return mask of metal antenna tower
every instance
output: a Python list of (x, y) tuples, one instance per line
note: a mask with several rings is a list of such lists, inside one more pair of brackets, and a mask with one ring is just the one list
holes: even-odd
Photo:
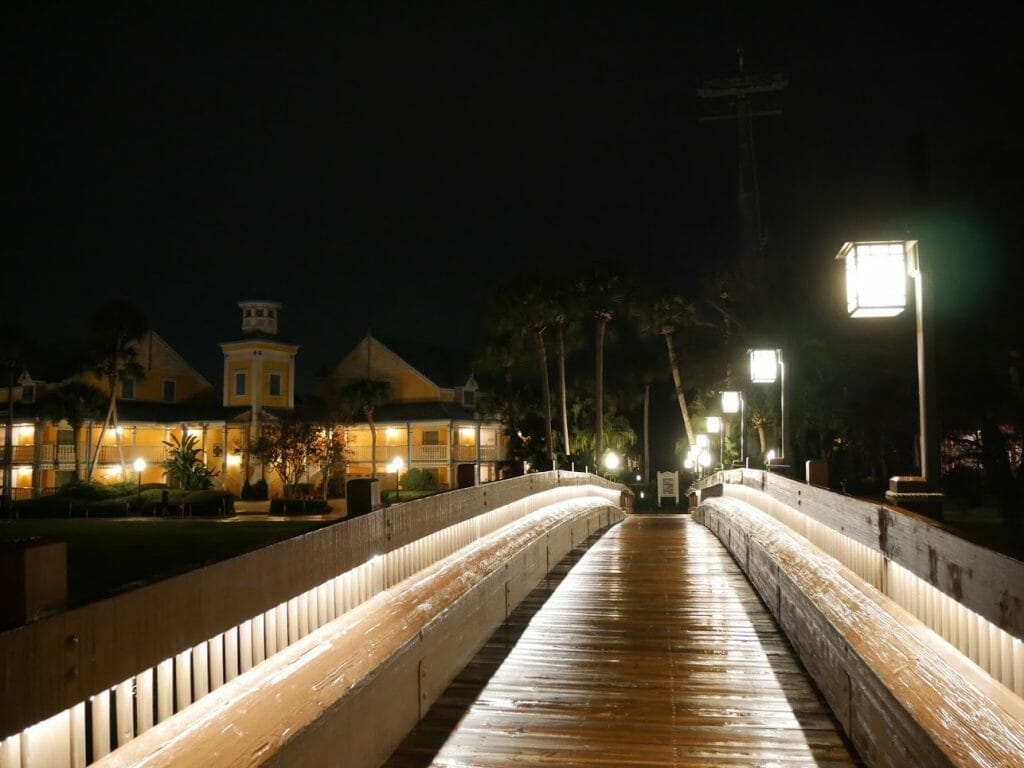
[(751, 276), (761, 270), (750, 270), (754, 265), (763, 266), (764, 242), (760, 209), (757, 170), (751, 118), (781, 114), (780, 95), (788, 83), (782, 74), (745, 74), (744, 69), (743, 49), (738, 49), (738, 74), (705, 80), (698, 87), (698, 96), (708, 105), (699, 122), (735, 120), (737, 125), (739, 157), (738, 166), (738, 202), (740, 221), (740, 268)]

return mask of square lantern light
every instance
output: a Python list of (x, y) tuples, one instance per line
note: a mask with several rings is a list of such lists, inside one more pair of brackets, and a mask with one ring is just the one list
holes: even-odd
[(722, 426), (721, 418), (717, 416), (706, 416), (706, 432), (709, 434), (718, 434), (721, 432)]
[(723, 413), (728, 414), (735, 414), (740, 412), (740, 393), (737, 391), (723, 391), (721, 395), (721, 405)]
[(751, 349), (750, 354), (750, 371), (752, 383), (774, 383), (778, 377), (779, 360), (778, 349)]
[(899, 315), (904, 311), (907, 301), (907, 277), (916, 266), (916, 241), (846, 242), (836, 256), (836, 260), (845, 261), (848, 314), (854, 318), (889, 317)]

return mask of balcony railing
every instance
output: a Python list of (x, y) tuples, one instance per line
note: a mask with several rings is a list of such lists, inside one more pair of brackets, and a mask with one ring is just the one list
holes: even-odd
[(164, 462), (167, 458), (167, 449), (163, 446), (141, 446), (123, 445), (121, 451), (121, 457), (119, 457), (117, 445), (101, 445), (99, 453), (98, 464), (117, 464), (122, 456), (125, 463), (130, 465), (136, 458), (142, 458), (149, 464), (156, 464)]
[[(475, 462), (477, 458), (477, 446), (449, 446), (441, 443), (440, 445), (411, 445), (411, 461), (427, 463), (446, 463), (450, 460), (460, 462)], [(410, 449), (406, 446), (377, 446), (376, 454), (378, 463), (387, 463), (396, 456), (400, 456), (404, 459), (408, 458), (407, 453)], [(349, 461), (360, 463), (370, 462), (371, 448), (367, 445), (348, 446), (347, 455)], [(495, 446), (481, 446), (480, 451), (480, 461), (495, 461), (499, 459), (499, 449)]]
[(447, 462), (449, 459), (448, 445), (414, 445), (412, 448), (412, 461), (417, 462)]
[[(35, 453), (35, 445), (12, 445), (13, 464), (28, 465), (33, 464)], [(0, 445), (0, 463), (6, 462), (6, 446)]]

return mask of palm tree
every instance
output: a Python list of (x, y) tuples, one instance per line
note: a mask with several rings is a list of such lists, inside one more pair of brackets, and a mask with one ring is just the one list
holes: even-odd
[(641, 324), (647, 332), (659, 335), (664, 338), (677, 399), (689, 444), (694, 446), (695, 438), (683, 386), (680, 366), (674, 343), (674, 333), (682, 327), (695, 325), (696, 321), (696, 312), (693, 306), (677, 296), (667, 296), (656, 299), (651, 305), (646, 315), (641, 317)]
[(0, 328), (0, 365), (6, 373), (7, 399), (3, 470), (3, 509), (6, 516), (11, 516), (13, 500), (13, 436), (14, 414), (14, 387), (18, 376), (24, 368), (33, 343), (23, 327), (5, 322)]
[(376, 478), (376, 433), (374, 421), (374, 415), (377, 408), (390, 400), (392, 395), (391, 384), (388, 380), (360, 379), (340, 387), (339, 394), (341, 401), (355, 404), (357, 408), (361, 411), (369, 426), (371, 439), (371, 477)]
[(102, 416), (104, 407), (107, 403), (107, 396), (95, 386), (79, 381), (68, 381), (47, 396), (42, 405), (47, 416), (55, 422), (66, 421), (73, 430), (74, 476), (77, 482), (81, 477), (81, 458), (79, 448), (82, 428), (86, 421), (94, 421)]
[(616, 272), (598, 264), (589, 274), (578, 281), (575, 287), (585, 307), (589, 307), (595, 322), (595, 459), (600, 461), (604, 446), (604, 347), (607, 325), (614, 317), (616, 309), (626, 302), (626, 287), (621, 277)]
[(490, 331), (489, 357), (500, 362), (510, 383), (511, 370), (517, 352), (522, 346), (520, 342), (525, 342), (527, 347), (531, 347), (537, 363), (541, 386), (546, 460), (553, 470), (557, 465), (552, 429), (550, 383), (545, 339), (544, 334), (553, 321), (552, 301), (536, 276), (516, 277), (499, 289)]
[(565, 455), (569, 457), (572, 453), (570, 438), (566, 372), (566, 334), (569, 329), (573, 313), (574, 297), (571, 291), (562, 290), (556, 292), (551, 298), (551, 322), (556, 332), (558, 360), (561, 421)]
[[(93, 370), (109, 387), (109, 404), (107, 414), (87, 470), (87, 480), (91, 480), (97, 461), (104, 434), (108, 428), (116, 428), (118, 419), (116, 405), (120, 383), (126, 377), (142, 378), (144, 369), (137, 359), (137, 344), (148, 331), (148, 322), (141, 310), (130, 303), (120, 300), (114, 300), (102, 306), (93, 317), (93, 340), (90, 355)], [(125, 471), (121, 442), (118, 435), (117, 445), (123, 476)]]

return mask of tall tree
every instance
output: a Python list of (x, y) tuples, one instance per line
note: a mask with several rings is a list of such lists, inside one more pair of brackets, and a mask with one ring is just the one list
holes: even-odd
[(108, 399), (104, 393), (93, 385), (78, 381), (68, 381), (47, 395), (42, 404), (45, 414), (55, 422), (66, 421), (73, 431), (74, 476), (76, 481), (81, 480), (81, 454), (79, 448), (81, 441), (81, 431), (86, 421), (95, 421), (102, 416)]
[(5, 516), (11, 516), (13, 507), (13, 437), (14, 415), (14, 391), (16, 380), (25, 366), (33, 344), (27, 332), (22, 326), (6, 323), (0, 326), (0, 364), (5, 374), (7, 393), (6, 424), (4, 447), (3, 476), (3, 507)]
[(391, 384), (388, 380), (360, 379), (344, 385), (340, 388), (339, 397), (348, 402), (356, 404), (366, 420), (370, 429), (371, 441), (371, 477), (376, 478), (377, 474), (376, 453), (376, 432), (374, 419), (376, 409), (390, 400), (392, 396)]
[(675, 333), (683, 327), (696, 325), (696, 313), (694, 307), (677, 296), (658, 297), (649, 305), (639, 310), (641, 328), (648, 333), (659, 335), (664, 339), (676, 395), (689, 445), (694, 445), (695, 437), (687, 404), (680, 365), (674, 342)]
[(574, 293), (570, 290), (559, 290), (551, 297), (551, 319), (556, 335), (559, 379), (561, 423), (564, 453), (569, 457), (572, 453), (572, 444), (570, 440), (569, 417), (566, 370), (567, 336), (573, 324), (574, 308)]
[(595, 459), (600, 462), (604, 447), (604, 365), (605, 339), (608, 323), (614, 318), (616, 310), (626, 302), (627, 289), (624, 280), (617, 272), (603, 265), (597, 265), (576, 283), (577, 292), (584, 306), (589, 309), (595, 323)]
[[(94, 373), (108, 385), (110, 398), (106, 417), (87, 470), (87, 480), (91, 480), (99, 455), (100, 447), (107, 428), (117, 428), (117, 402), (120, 384), (126, 377), (141, 378), (145, 370), (137, 358), (137, 344), (149, 330), (147, 319), (140, 309), (129, 302), (114, 299), (100, 307), (93, 317), (93, 337), (89, 355)], [(121, 439), (117, 436), (118, 457), (124, 475), (125, 471)]]

